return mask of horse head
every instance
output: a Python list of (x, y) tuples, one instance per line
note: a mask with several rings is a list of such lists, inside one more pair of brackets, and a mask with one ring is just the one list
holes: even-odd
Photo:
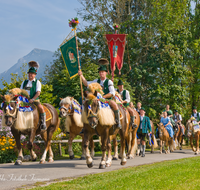
[(59, 112), (60, 117), (65, 117), (71, 113), (72, 111), (71, 107), (72, 103), (72, 101), (73, 97), (67, 97), (63, 99), (61, 97), (60, 100), (61, 98), (60, 105), (60, 114)]
[(93, 92), (95, 93), (88, 92), (90, 93), (84, 92), (84, 97), (85, 95), (86, 99), (84, 103), (84, 107), (89, 125), (93, 128), (94, 128), (98, 125), (98, 121), (99, 119), (97, 114), (100, 108), (99, 101), (97, 98), (97, 91)]
[(2, 105), (3, 113), (4, 113), (3, 116), (5, 121), (5, 125), (8, 126), (12, 126), (17, 117), (17, 98), (19, 97), (12, 94), (9, 95), (3, 95), (5, 96), (0, 95), (3, 100), (3, 107)]

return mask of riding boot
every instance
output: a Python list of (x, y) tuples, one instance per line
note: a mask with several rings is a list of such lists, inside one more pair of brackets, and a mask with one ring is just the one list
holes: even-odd
[(138, 126), (134, 123), (135, 117), (135, 116), (131, 116), (131, 121), (132, 129), (138, 128), (136, 127)]
[(142, 150), (143, 148), (142, 155), (141, 157), (145, 157), (145, 151), (146, 145), (142, 145)]
[(120, 115), (119, 110), (114, 110), (115, 119), (117, 128), (121, 129), (122, 127), (120, 121)]
[(46, 124), (46, 113), (41, 113), (40, 116), (40, 122), (41, 120), (40, 129), (42, 130), (46, 130), (47, 129)]
[(183, 135), (183, 138), (185, 136), (184, 129), (185, 128), (181, 127), (181, 131)]

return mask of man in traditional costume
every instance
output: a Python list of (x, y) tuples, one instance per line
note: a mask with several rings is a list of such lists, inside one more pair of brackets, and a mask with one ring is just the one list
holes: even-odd
[(182, 126), (181, 121), (182, 121), (182, 117), (178, 112), (178, 110), (173, 111), (175, 112), (174, 117), (173, 115), (173, 120), (174, 120), (176, 125), (180, 128), (183, 135), (184, 136), (185, 136), (184, 129)]
[(38, 63), (34, 61), (30, 61), (28, 64), (30, 68), (29, 69), (27, 73), (28, 73), (28, 80), (23, 81), (20, 88), (23, 89), (25, 89), (28, 93), (30, 97), (29, 102), (30, 103), (32, 104), (33, 103), (36, 105), (40, 113), (40, 122), (41, 120), (40, 129), (42, 130), (46, 130), (46, 115), (43, 107), (40, 102), (39, 98), (41, 91), (41, 82), (35, 78), (37, 73), (37, 69), (39, 68), (39, 64)]
[(83, 83), (86, 87), (90, 84), (93, 83), (99, 83), (101, 86), (103, 90), (104, 94), (103, 93), (103, 98), (107, 99), (109, 101), (109, 105), (110, 105), (114, 112), (117, 128), (121, 129), (120, 116), (119, 110), (117, 105), (115, 101), (111, 98), (115, 96), (115, 91), (114, 86), (112, 81), (106, 78), (107, 73), (107, 69), (106, 65), (101, 65), (98, 69), (100, 78), (92, 81), (87, 81), (83, 75), (81, 70), (78, 71), (79, 77), (80, 75), (83, 82)]
[(138, 146), (138, 150), (141, 150), (140, 155), (142, 155), (142, 157), (145, 157), (146, 139), (147, 141), (148, 130), (151, 134), (152, 132), (150, 121), (150, 118), (146, 116), (145, 115), (145, 108), (142, 107), (140, 110), (140, 124), (137, 131), (138, 138), (137, 142)]
[(127, 109), (130, 114), (131, 118), (131, 124), (132, 128), (137, 128), (137, 125), (134, 123), (136, 115), (135, 117), (133, 109), (129, 106), (130, 100), (130, 95), (128, 90), (124, 90), (123, 88), (123, 84), (124, 85), (122, 80), (119, 80), (117, 85), (118, 87), (117, 92), (118, 90), (118, 92), (121, 96), (123, 101), (122, 102), (123, 104)]
[(197, 111), (197, 107), (195, 106), (193, 106), (193, 112), (191, 116), (191, 119), (193, 116), (200, 125), (200, 113), (198, 112)]

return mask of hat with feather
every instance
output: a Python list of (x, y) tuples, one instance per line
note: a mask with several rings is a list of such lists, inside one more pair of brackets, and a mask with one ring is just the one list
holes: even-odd
[(28, 63), (29, 69), (27, 73), (33, 73), (37, 74), (37, 70), (39, 67), (39, 63), (35, 61), (31, 61)]

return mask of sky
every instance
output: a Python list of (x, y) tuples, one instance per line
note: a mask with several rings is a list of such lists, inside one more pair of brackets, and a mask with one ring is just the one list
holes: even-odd
[(70, 19), (77, 16), (77, 10), (83, 6), (76, 0), (11, 0), (0, 0), (0, 73), (4, 72), (16, 63), (17, 63), (18, 59), (26, 55), (35, 48), (43, 49), (45, 50), (56, 51), (59, 46), (67, 36), (70, 33), (71, 29), (68, 24), (68, 19)]

